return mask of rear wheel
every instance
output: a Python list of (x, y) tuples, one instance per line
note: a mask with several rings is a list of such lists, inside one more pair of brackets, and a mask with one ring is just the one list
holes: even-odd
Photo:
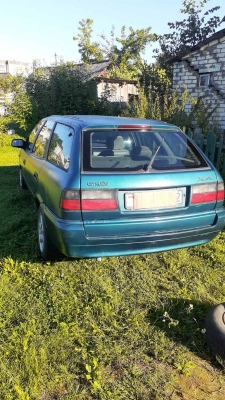
[(46, 227), (45, 223), (44, 214), (41, 208), (42, 207), (39, 207), (38, 212), (38, 243), (39, 251), (41, 256), (44, 261), (53, 260), (59, 257), (59, 252), (53, 244), (49, 238)]
[(206, 337), (207, 343), (213, 354), (220, 357), (220, 358), (225, 359), (225, 303), (221, 303), (210, 310), (207, 316), (206, 323)]
[(19, 172), (19, 183), (21, 188), (23, 189), (27, 189), (27, 186), (23, 177), (22, 172), (20, 167)]

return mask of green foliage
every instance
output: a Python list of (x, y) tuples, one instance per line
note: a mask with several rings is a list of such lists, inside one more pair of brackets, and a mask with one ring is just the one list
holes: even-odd
[(172, 33), (157, 36), (160, 46), (160, 50), (156, 51), (157, 55), (157, 59), (161, 66), (166, 67), (166, 61), (176, 55), (185, 52), (191, 47), (207, 38), (214, 33), (220, 22), (220, 16), (209, 16), (220, 9), (219, 5), (207, 11), (202, 14), (203, 8), (209, 0), (203, 0), (198, 3), (194, 0), (182, 0), (183, 8), (179, 11), (185, 15), (185, 19), (181, 21), (167, 24), (172, 31)]
[(13, 101), (10, 105), (9, 103), (8, 109), (10, 117), (10, 122), (13, 123), (17, 124), (20, 130), (25, 131), (33, 126), (33, 125), (35, 121), (32, 100), (27, 92), (20, 86), (17, 90), (14, 97)]
[(155, 41), (155, 35), (151, 33), (151, 28), (135, 30), (131, 27), (129, 27), (129, 33), (126, 37), (126, 28), (124, 25), (121, 30), (121, 38), (116, 38), (116, 42), (120, 45), (112, 47), (114, 51), (109, 54), (113, 63), (113, 67), (109, 72), (109, 77), (118, 78), (135, 79), (141, 75), (141, 71), (143, 66), (143, 61), (142, 57), (141, 57), (145, 50), (146, 46)]
[[(27, 128), (27, 121), (32, 113), (32, 107), (29, 103), (29, 99), (22, 88), (23, 80), (23, 75), (19, 74), (15, 76), (7, 75), (4, 78), (0, 78), (0, 91), (5, 97), (5, 106), (7, 107), (9, 115), (4, 117), (0, 117), (0, 132), (7, 132), (8, 129), (21, 128), (22, 130)], [(14, 95), (13, 104), (7, 96), (9, 93)]]
[(93, 60), (97, 61), (101, 61), (103, 58), (102, 50), (98, 42), (92, 42), (91, 44), (91, 36), (93, 31), (92, 27), (93, 23), (93, 20), (89, 18), (85, 20), (83, 19), (79, 22), (79, 26), (78, 29), (80, 32), (77, 37), (73, 37), (73, 40), (78, 40), (79, 53), (81, 54), (81, 59), (85, 64), (89, 64)]
[[(209, 131), (213, 130), (217, 134), (221, 133), (221, 131), (216, 111), (219, 105), (216, 105), (211, 111), (209, 101), (205, 100), (204, 96), (201, 96), (196, 99), (191, 97), (185, 99), (185, 103), (188, 99), (191, 105), (191, 109), (188, 115), (186, 113), (182, 122), (184, 126), (193, 130), (196, 128), (200, 128), (206, 135)], [(173, 121), (176, 125), (177, 122), (180, 127), (181, 125), (179, 119), (179, 115), (174, 115)]]
[(14, 95), (12, 103), (8, 104), (9, 115), (0, 119), (0, 132), (5, 132), (10, 128), (15, 129), (17, 133), (26, 137), (27, 135), (39, 120), (49, 115), (56, 114), (89, 114), (112, 115), (118, 115), (120, 110), (117, 105), (110, 103), (107, 99), (106, 93), (101, 99), (97, 98), (96, 82), (92, 80), (90, 81), (87, 73), (74, 64), (62, 64), (56, 67), (46, 68), (39, 67), (27, 77), (20, 76), (15, 78), (10, 78), (9, 82), (5, 83), (4, 90), (14, 90)]
[(102, 40), (101, 42), (91, 42), (91, 38), (93, 21), (92, 19), (87, 19), (79, 22), (79, 32), (78, 37), (74, 37), (73, 40), (78, 40), (78, 46), (82, 61), (87, 64), (93, 61), (100, 61), (105, 58), (110, 60), (112, 64), (111, 69), (108, 74), (108, 77), (115, 78), (135, 79), (140, 76), (143, 63), (141, 56), (145, 50), (146, 46), (155, 41), (155, 35), (151, 33), (151, 28), (141, 29), (135, 30), (131, 27), (129, 27), (129, 34), (126, 36), (126, 28), (124, 25), (121, 29), (121, 36), (116, 38), (115, 37), (115, 31), (114, 26), (112, 26), (111, 33), (111, 38), (109, 39), (103, 34), (99, 35)]
[(0, 92), (2, 92), (5, 94), (16, 91), (21, 85), (23, 81), (23, 76), (20, 74), (19, 74), (15, 76), (7, 75), (3, 77), (0, 77)]
[[(134, 101), (132, 105), (128, 104), (121, 114), (123, 116), (160, 120), (171, 123), (183, 129), (183, 127), (193, 129), (197, 127), (202, 129), (206, 134), (211, 130), (215, 130), (216, 134), (220, 132), (219, 125), (216, 112), (217, 106), (210, 111), (208, 111), (209, 107), (207, 101), (202, 97), (195, 99), (190, 96), (186, 87), (178, 88), (172, 92), (170, 86), (166, 83), (164, 87), (164, 92), (159, 93), (154, 89), (149, 88), (149, 93), (146, 95), (143, 88), (139, 87), (139, 99)], [(187, 103), (192, 106), (188, 115), (185, 111), (185, 106)]]
[(26, 78), (25, 83), (25, 88), (27, 93), (34, 104), (35, 113), (38, 121), (45, 116), (53, 114), (88, 114), (93, 112), (96, 99), (96, 86), (95, 82), (86, 80), (87, 78), (83, 72), (78, 67), (71, 65), (62, 64), (56, 68), (51, 68), (47, 69), (39, 68)]
[(10, 122), (11, 122), (10, 118), (5, 116), (6, 117), (0, 117), (0, 133), (6, 133), (9, 127)]
[(169, 97), (172, 92), (172, 83), (170, 79), (166, 70), (161, 68), (159, 64), (157, 63), (148, 65), (145, 61), (142, 68), (142, 73), (140, 79), (140, 83), (143, 88), (144, 88), (145, 94), (148, 94), (150, 89), (151, 89), (151, 94), (154, 99), (157, 94), (162, 100), (164, 98), (165, 94), (166, 93)]
[[(10, 147), (13, 139), (20, 138), (20, 136), (15, 134), (13, 135), (9, 135), (4, 133), (0, 131), (0, 145), (1, 153), (4, 147), (4, 150), (9, 151), (14, 150), (14, 149)], [(17, 149), (16, 151), (18, 151)]]

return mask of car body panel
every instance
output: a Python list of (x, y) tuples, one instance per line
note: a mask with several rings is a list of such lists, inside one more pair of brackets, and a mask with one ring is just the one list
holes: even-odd
[(27, 152), (23, 150), (20, 155), (20, 159), (22, 159), (21, 168), (23, 176), (33, 195), (35, 195), (38, 185), (39, 175), (40, 171), (43, 166), (46, 160), (35, 157), (29, 150)]
[(194, 229), (190, 229), (173, 231), (171, 230), (165, 233), (161, 232), (156, 232), (140, 235), (135, 234), (125, 235), (121, 235), (116, 237), (96, 237), (88, 238), (85, 236), (82, 222), (76, 221), (67, 221), (58, 218), (54, 215), (43, 205), (46, 218), (46, 223), (50, 234), (54, 242), (61, 251), (68, 256), (80, 258), (112, 256), (148, 253), (165, 251), (204, 244), (213, 239), (223, 228), (225, 215), (224, 210), (220, 210), (217, 214), (212, 225)]

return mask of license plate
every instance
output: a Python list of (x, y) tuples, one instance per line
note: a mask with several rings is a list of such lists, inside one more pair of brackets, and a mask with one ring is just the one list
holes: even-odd
[(185, 206), (185, 200), (186, 188), (173, 188), (175, 189), (152, 190), (143, 191), (141, 192), (125, 193), (125, 208), (130, 210), (151, 209), (159, 209), (168, 208), (181, 207)]

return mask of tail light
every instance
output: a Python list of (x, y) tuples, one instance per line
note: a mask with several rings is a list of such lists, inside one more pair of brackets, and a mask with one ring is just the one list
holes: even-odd
[(81, 210), (80, 197), (80, 190), (64, 190), (62, 193), (60, 206), (63, 210), (70, 211), (76, 211)]
[(82, 210), (86, 211), (89, 210), (117, 210), (118, 208), (117, 195), (117, 191), (115, 190), (83, 190), (81, 193), (81, 204)]
[(217, 201), (223, 201), (224, 199), (224, 182), (220, 182), (219, 184), (218, 182), (217, 191)]
[(117, 191), (115, 190), (81, 190), (83, 191), (75, 190), (63, 190), (62, 194), (60, 206), (63, 210), (70, 211), (76, 211), (80, 210), (87, 211), (99, 211), (99, 210), (103, 211), (118, 210)]
[(220, 183), (202, 184), (198, 185), (194, 185), (192, 188), (192, 193), (191, 204), (198, 204), (211, 202), (222, 201), (224, 200), (224, 184), (225, 183), (221, 182)]

